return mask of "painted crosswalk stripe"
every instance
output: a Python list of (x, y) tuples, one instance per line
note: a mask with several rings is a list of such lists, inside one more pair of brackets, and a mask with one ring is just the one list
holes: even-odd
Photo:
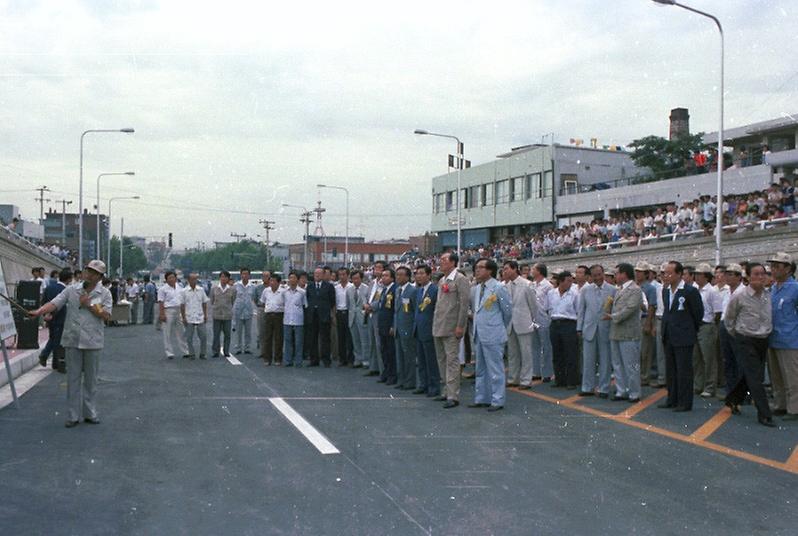
[(330, 441), (297, 412), (283, 399), (275, 397), (269, 399), (273, 406), (285, 416), (287, 420), (303, 434), (307, 440), (317, 448), (321, 454), (339, 454), (340, 452)]
[(227, 359), (231, 364), (236, 365), (240, 365), (242, 364), (236, 357), (232, 356), (227, 356)]

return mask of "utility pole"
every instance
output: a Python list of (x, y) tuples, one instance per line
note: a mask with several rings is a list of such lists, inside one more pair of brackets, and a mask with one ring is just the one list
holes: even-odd
[(34, 201), (38, 201), (40, 205), (40, 216), (39, 223), (43, 226), (44, 218), (44, 201), (50, 202), (52, 200), (44, 198), (44, 193), (51, 190), (46, 186), (41, 187), (34, 190), (39, 191), (39, 197)]
[[(124, 239), (123, 241), (124, 235), (124, 218), (121, 218), (120, 229), (120, 244), (119, 267), (119, 278), (123, 277), (124, 272), (123, 271), (123, 261)], [(110, 251), (109, 253), (109, 262), (110, 260)]]
[(304, 256), (304, 270), (308, 272), (310, 264), (308, 256), (309, 258), (309, 229), (312, 219), (313, 211), (305, 211), (301, 213), (300, 222), (305, 224), (305, 233)]
[(320, 262), (323, 264), (327, 261), (325, 259), (327, 252), (327, 237), (322, 225), (322, 216), (326, 209), (322, 207), (321, 200), (318, 200), (316, 208), (311, 210), (316, 214), (316, 226), (314, 231), (314, 235), (318, 237), (323, 237), (323, 252), (322, 257)]
[(66, 206), (72, 204), (74, 201), (61, 200), (56, 201), (62, 204), (62, 220), (61, 239), (61, 243), (62, 247), (66, 247)]
[(235, 238), (237, 243), (239, 242), (241, 238), (246, 238), (247, 236), (247, 234), (246, 233), (242, 234), (232, 232), (231, 231), (230, 236)]
[(269, 232), (275, 228), (274, 226), (275, 222), (263, 219), (260, 219), (259, 222), (263, 227), (265, 231), (266, 243), (266, 267), (271, 270), (270, 259), (270, 249)]

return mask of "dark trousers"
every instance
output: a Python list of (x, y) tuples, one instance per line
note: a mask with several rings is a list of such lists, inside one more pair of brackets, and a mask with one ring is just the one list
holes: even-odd
[(578, 357), (578, 345), (575, 320), (555, 319), (551, 321), (550, 338), (552, 346), (555, 381), (556, 386), (575, 386), (579, 384)]
[[(41, 352), (40, 356), (46, 359), (55, 348), (60, 345), (62, 335), (64, 326), (63, 323), (58, 323), (50, 322), (48, 325), (48, 329), (49, 335), (48, 340)], [(53, 365), (54, 369), (56, 365), (54, 361)]]
[(339, 363), (344, 364), (352, 364), (354, 360), (353, 348), (351, 336), (348, 325), (348, 310), (336, 310), (336, 322), (338, 349)]
[(428, 396), (438, 396), (440, 393), (440, 374), (435, 349), (434, 338), (427, 341), (417, 340), (417, 352), (418, 374), (418, 388), (425, 391)]
[(153, 324), (154, 320), (154, 309), (155, 301), (144, 301), (143, 306), (143, 324)]
[(385, 380), (389, 384), (395, 384), (397, 381), (396, 355), (395, 338), (394, 336), (380, 334), (380, 345), (383, 364), (383, 371), (379, 379)]
[(283, 313), (277, 312), (264, 313), (264, 325), (262, 334), (263, 338), (261, 342), (261, 357), (268, 363), (276, 362), (279, 363), (282, 361), (283, 345)]
[(692, 409), (693, 401), (693, 351), (694, 345), (676, 347), (665, 341), (664, 347), (666, 363), (666, 382), (668, 393), (667, 403), (674, 407)]
[(738, 362), (742, 370), (741, 377), (728, 394), (725, 401), (735, 404), (741, 404), (747, 393), (750, 393), (760, 418), (771, 418), (772, 414), (768, 402), (766, 392), (763, 385), (764, 370), (767, 356), (768, 342), (767, 338), (754, 338), (739, 335), (733, 338), (737, 354)]
[[(309, 354), (311, 365), (318, 365), (321, 359), (326, 365), (331, 362), (330, 352), (331, 346), (331, 327), (329, 317), (329, 311), (317, 311), (311, 312), (311, 317), (309, 341), (311, 346)], [(322, 320), (321, 315), (327, 315), (326, 321)]]
[(735, 343), (734, 338), (729, 335), (722, 321), (719, 327), (719, 338), (720, 352), (722, 356), (723, 364), (723, 368), (727, 393), (737, 385), (742, 375), (734, 347)]
[(223, 356), (229, 355), (230, 351), (230, 344), (232, 320), (229, 319), (225, 320), (221, 320), (213, 319), (213, 334), (212, 353), (216, 356), (219, 352), (221, 343), (220, 339), (222, 334), (224, 336), (223, 349)]

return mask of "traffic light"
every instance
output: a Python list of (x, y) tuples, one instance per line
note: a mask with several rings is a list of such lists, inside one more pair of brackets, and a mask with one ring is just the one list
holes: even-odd
[(173, 247), (173, 236), (171, 232), (169, 233), (168, 234), (168, 247), (171, 248)]

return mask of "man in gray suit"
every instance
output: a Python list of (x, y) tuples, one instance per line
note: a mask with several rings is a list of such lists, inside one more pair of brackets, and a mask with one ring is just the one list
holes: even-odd
[(350, 277), (352, 284), (346, 287), (346, 292), (348, 316), (348, 326), (350, 331), (354, 356), (353, 368), (368, 367), (371, 350), (371, 339), (367, 316), (364, 308), (369, 296), (369, 287), (363, 283), (363, 273), (359, 270), (353, 270)]
[(633, 403), (639, 402), (641, 393), (640, 363), (641, 323), (641, 316), (642, 294), (640, 287), (634, 282), (634, 267), (627, 263), (621, 263), (616, 268), (616, 281), (620, 287), (615, 295), (611, 313), (603, 317), (611, 321), (610, 334), (613, 370), (615, 375), (616, 392), (612, 395), (611, 400), (626, 400)]
[(593, 396), (596, 386), (596, 365), (598, 359), (598, 396), (602, 398), (608, 398), (612, 369), (610, 335), (610, 320), (603, 317), (611, 311), (617, 288), (604, 281), (604, 268), (600, 265), (593, 265), (590, 269), (593, 282), (585, 286), (582, 291), (578, 309), (577, 334), (581, 336), (583, 343), (583, 363), (582, 386), (580, 396)]
[(396, 389), (413, 390), (416, 386), (416, 363), (417, 356), (416, 341), (414, 337), (414, 320), (416, 304), (416, 287), (410, 282), (411, 272), (407, 266), (401, 266), (396, 269), (396, 280), (398, 285), (395, 318), (396, 357), (398, 373)]
[(459, 259), (455, 253), (447, 252), (440, 257), (440, 268), (444, 275), (440, 278), (438, 297), (433, 320), (433, 333), (440, 374), (445, 386), (446, 394), (436, 398), (436, 400), (447, 400), (443, 407), (447, 409), (459, 406), (460, 381), (459, 344), (466, 331), (470, 297), (470, 286), (465, 276), (458, 272), (457, 267)]
[(384, 367), (379, 344), (380, 338), (379, 339), (377, 316), (376, 314), (383, 289), (380, 279), (386, 264), (382, 261), (376, 261), (373, 266), (371, 282), (367, 301), (365, 305), (365, 312), (368, 317), (369, 331), (370, 347), (369, 362), (369, 370), (364, 376), (377, 376), (382, 374)]
[(537, 297), (528, 280), (521, 278), (518, 263), (512, 259), (504, 263), (503, 272), (505, 279), (505, 285), (511, 297), (512, 305), (512, 320), (508, 329), (507, 353), (508, 357), (508, 375), (507, 382), (508, 386), (517, 386), (523, 389), (530, 389), (533, 375), (532, 356), (532, 334), (536, 326), (535, 320), (537, 313)]

